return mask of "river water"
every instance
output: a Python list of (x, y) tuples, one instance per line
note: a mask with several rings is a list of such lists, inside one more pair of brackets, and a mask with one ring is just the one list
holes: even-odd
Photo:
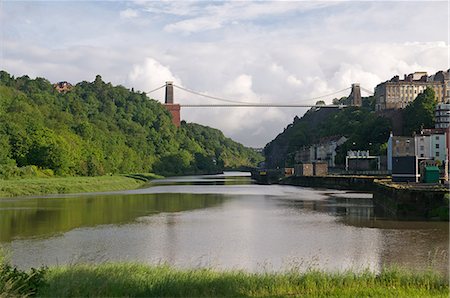
[(423, 269), (432, 268), (448, 275), (449, 227), (445, 222), (396, 221), (377, 217), (374, 213), (371, 194), (276, 185), (255, 185), (247, 173), (226, 173), (222, 175), (182, 177), (155, 181), (141, 189), (117, 192), (6, 199), (0, 199), (0, 246), (10, 254), (11, 262), (21, 268), (26, 268), (47, 265), (128, 261), (155, 264), (165, 263), (182, 268), (211, 267), (217, 269), (242, 269), (250, 272), (319, 269), (333, 271), (370, 269), (377, 272), (384, 266), (397, 265), (412, 269)]

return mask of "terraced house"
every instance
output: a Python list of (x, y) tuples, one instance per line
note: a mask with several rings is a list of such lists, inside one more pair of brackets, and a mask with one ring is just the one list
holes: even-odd
[(406, 107), (410, 102), (414, 101), (416, 97), (428, 87), (434, 88), (435, 94), (435, 100), (439, 103), (450, 103), (450, 69), (446, 71), (440, 71), (433, 75), (428, 76), (426, 72), (416, 72), (408, 75), (404, 75), (404, 79), (402, 80), (397, 76), (395, 76), (391, 79), (376, 86), (375, 90), (376, 108), (377, 111), (393, 109), (401, 109)]

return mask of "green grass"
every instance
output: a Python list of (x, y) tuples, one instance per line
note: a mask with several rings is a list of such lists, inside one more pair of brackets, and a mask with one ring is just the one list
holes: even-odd
[(305, 273), (290, 272), (280, 273), (267, 273), (255, 274), (238, 271), (219, 272), (209, 269), (181, 270), (165, 266), (152, 267), (138, 264), (118, 264), (109, 263), (100, 265), (79, 265), (51, 268), (46, 273), (43, 284), (38, 290), (38, 296), (67, 297), (116, 297), (120, 296), (161, 297), (165, 296), (176, 297), (215, 297), (219, 296), (228, 297), (449, 297), (449, 285), (447, 279), (437, 274), (429, 272), (417, 273), (408, 272), (397, 269), (387, 269), (378, 274), (372, 273), (368, 271), (356, 274), (351, 272), (335, 273), (327, 273), (316, 271), (309, 271)]
[(0, 197), (8, 197), (33, 195), (52, 194), (75, 193), (87, 192), (110, 191), (129, 189), (134, 189), (140, 187), (147, 181), (158, 176), (151, 174), (138, 174), (139, 178), (135, 177), (115, 176), (83, 177), (62, 177), (40, 178), (10, 179), (12, 180), (0, 180)]

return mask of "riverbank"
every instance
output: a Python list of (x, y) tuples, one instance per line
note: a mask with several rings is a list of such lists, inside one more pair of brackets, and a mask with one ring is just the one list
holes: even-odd
[(330, 175), (328, 176), (291, 176), (283, 178), (278, 181), (279, 184), (307, 187), (324, 188), (371, 192), (373, 195), (373, 200), (375, 207), (375, 212), (378, 216), (401, 219), (420, 219), (449, 221), (449, 189), (440, 184), (410, 183), (394, 183), (385, 177), (369, 176), (346, 176)]
[(86, 177), (61, 177), (39, 178), (31, 178), (4, 180), (0, 180), (0, 198), (5, 197), (27, 196), (34, 195), (55, 194), (76, 193), (89, 192), (112, 191), (131, 189), (137, 188), (143, 185), (150, 180), (161, 177), (154, 174), (149, 173), (147, 174), (140, 174), (120, 175), (108, 176)]
[[(115, 264), (111, 263), (98, 265), (76, 265), (65, 267), (58, 267), (47, 269), (37, 280), (36, 290), (38, 297), (154, 297), (168, 296), (173, 297), (264, 297), (268, 296), (275, 297), (374, 297), (449, 297), (449, 283), (445, 277), (429, 272), (415, 273), (392, 269), (384, 270), (377, 274), (366, 271), (361, 273), (344, 272), (340, 273), (328, 273), (311, 270), (304, 273), (299, 273), (294, 270), (281, 273), (261, 273), (257, 274), (238, 271), (219, 272), (211, 269), (175, 269), (168, 266), (153, 267), (139, 264)], [(14, 288), (9, 288), (10, 292), (14, 293)]]
[(377, 189), (375, 185), (377, 180), (382, 179), (387, 177), (367, 176), (354, 176), (332, 175), (328, 176), (291, 176), (283, 178), (279, 181), (279, 184), (293, 185), (298, 186), (320, 188), (327, 188), (345, 190), (368, 191), (373, 191)]
[(375, 207), (375, 212), (378, 216), (401, 219), (420, 219), (449, 221), (449, 189), (439, 184), (411, 183), (394, 183), (382, 177), (370, 176), (346, 176), (330, 175), (328, 176), (291, 176), (280, 179), (277, 183), (287, 185), (307, 187), (324, 188), (371, 192), (373, 195), (373, 200)]

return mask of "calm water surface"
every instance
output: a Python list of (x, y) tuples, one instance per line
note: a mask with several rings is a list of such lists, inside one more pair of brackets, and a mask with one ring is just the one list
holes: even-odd
[(150, 264), (167, 263), (181, 268), (210, 267), (218, 269), (241, 269), (252, 271), (299, 269), (304, 270), (311, 267), (332, 271), (350, 269), (358, 270), (369, 268), (376, 271), (385, 266), (394, 264), (414, 269), (434, 268), (448, 275), (449, 223), (438, 222), (396, 221), (380, 218), (375, 215), (370, 194), (275, 185), (265, 186), (253, 184), (246, 173), (227, 173), (223, 175), (184, 177), (160, 180), (138, 190), (104, 193), (8, 199), (0, 199), (0, 246), (10, 251), (12, 263), (22, 268), (59, 264), (94, 263), (109, 261), (136, 261)]

